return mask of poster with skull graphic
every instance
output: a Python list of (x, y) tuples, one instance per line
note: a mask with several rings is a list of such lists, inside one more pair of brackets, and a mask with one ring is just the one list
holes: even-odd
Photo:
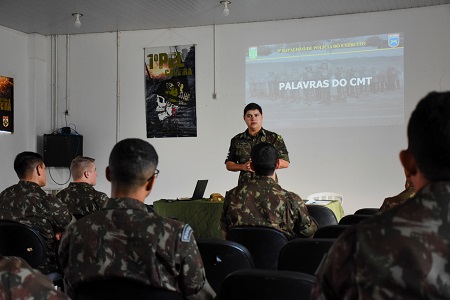
[(183, 46), (172, 46), (164, 47), (144, 48), (145, 64), (145, 98), (146, 116), (147, 138), (153, 138), (178, 137), (197, 137), (196, 102), (195, 77), (195, 45), (185, 45)]

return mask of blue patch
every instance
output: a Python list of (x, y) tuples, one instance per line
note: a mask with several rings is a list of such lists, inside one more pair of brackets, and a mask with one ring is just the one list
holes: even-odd
[(185, 225), (182, 232), (181, 239), (182, 242), (190, 242), (191, 236), (193, 232), (193, 230), (189, 225)]

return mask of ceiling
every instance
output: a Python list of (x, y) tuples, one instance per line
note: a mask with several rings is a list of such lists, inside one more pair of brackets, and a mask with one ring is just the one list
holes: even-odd
[[(276, 20), (295, 19), (347, 14), (384, 11), (437, 5), (450, 4), (450, 0), (230, 0), (229, 8), (230, 12), (229, 16), (223, 16), (222, 11), (223, 7), (219, 0), (43, 0), (0, 0), (0, 25), (26, 33), (35, 33), (47, 36), (53, 35), (111, 32), (120, 31), (203, 26)], [(75, 19), (71, 13), (82, 13), (80, 29), (74, 27)]]

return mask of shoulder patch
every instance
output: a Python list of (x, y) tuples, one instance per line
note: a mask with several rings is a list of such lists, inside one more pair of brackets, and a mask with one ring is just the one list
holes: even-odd
[(181, 237), (181, 241), (184, 242), (190, 242), (191, 236), (193, 232), (193, 230), (190, 226), (186, 224), (183, 229)]

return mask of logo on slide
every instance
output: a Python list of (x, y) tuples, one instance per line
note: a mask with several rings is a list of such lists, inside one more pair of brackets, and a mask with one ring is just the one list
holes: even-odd
[(389, 34), (388, 37), (388, 42), (389, 46), (393, 48), (399, 46), (400, 38), (400, 34), (396, 33), (398, 34)]

